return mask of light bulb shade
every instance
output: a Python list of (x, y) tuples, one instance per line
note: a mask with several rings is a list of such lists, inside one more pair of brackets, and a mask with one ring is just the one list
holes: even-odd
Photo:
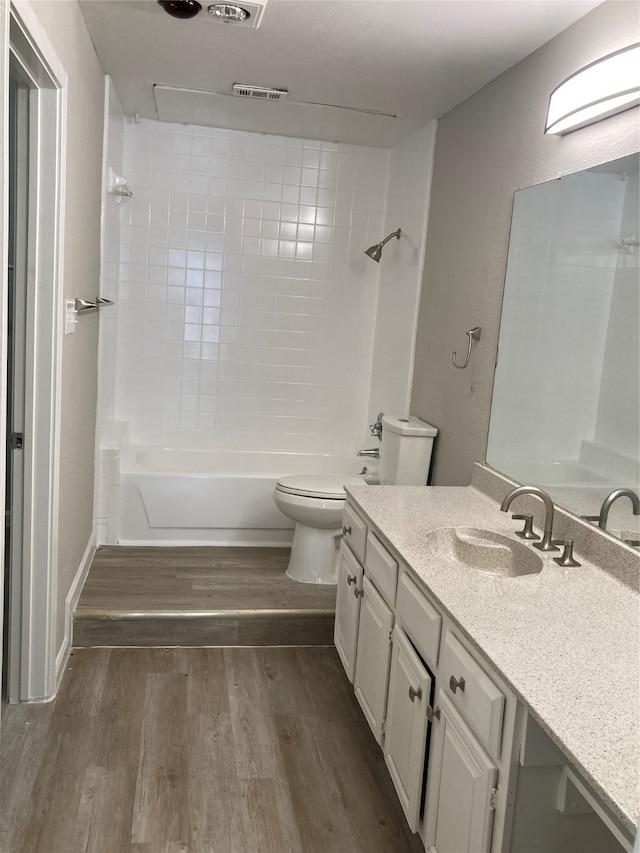
[(640, 42), (600, 59), (575, 73), (554, 90), (550, 98), (545, 134), (562, 134), (580, 128), (627, 109), (640, 103)]

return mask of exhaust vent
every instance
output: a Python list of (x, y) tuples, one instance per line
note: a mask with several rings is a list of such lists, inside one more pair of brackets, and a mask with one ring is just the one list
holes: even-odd
[(235, 83), (232, 88), (233, 94), (238, 97), (251, 98), (267, 101), (278, 101), (285, 100), (288, 95), (288, 90), (284, 89), (280, 89)]

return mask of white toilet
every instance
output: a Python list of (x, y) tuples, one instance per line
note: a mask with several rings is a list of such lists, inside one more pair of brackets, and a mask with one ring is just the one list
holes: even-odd
[[(345, 499), (344, 485), (362, 485), (365, 481), (359, 476), (335, 475), (302, 474), (283, 477), (277, 481), (273, 495), (276, 507), (296, 523), (287, 575), (298, 581), (308, 583), (335, 584), (337, 580), (338, 552), (341, 533), (341, 522)], [(426, 485), (429, 469), (433, 440), (437, 433), (437, 429), (416, 418), (395, 418), (384, 416), (382, 433), (380, 477), (381, 484), (411, 485)]]

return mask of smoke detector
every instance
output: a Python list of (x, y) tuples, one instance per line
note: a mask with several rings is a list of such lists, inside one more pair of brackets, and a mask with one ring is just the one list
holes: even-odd
[(239, 3), (225, 2), (215, 2), (207, 6), (207, 10), (209, 14), (209, 20), (230, 25), (235, 28), (240, 27), (257, 29), (260, 24), (267, 0), (252, 0), (252, 2), (244, 2), (241, 0)]
[(244, 84), (234, 83), (232, 89), (233, 95), (239, 97), (259, 99), (265, 101), (278, 101), (285, 100), (288, 95), (288, 90)]

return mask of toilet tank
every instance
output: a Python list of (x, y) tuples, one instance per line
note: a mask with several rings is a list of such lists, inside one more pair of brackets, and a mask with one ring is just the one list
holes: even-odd
[(434, 427), (415, 417), (401, 418), (382, 416), (382, 436), (380, 474), (380, 485), (390, 484), (401, 485), (426, 485), (429, 471), (433, 442), (438, 430)]

